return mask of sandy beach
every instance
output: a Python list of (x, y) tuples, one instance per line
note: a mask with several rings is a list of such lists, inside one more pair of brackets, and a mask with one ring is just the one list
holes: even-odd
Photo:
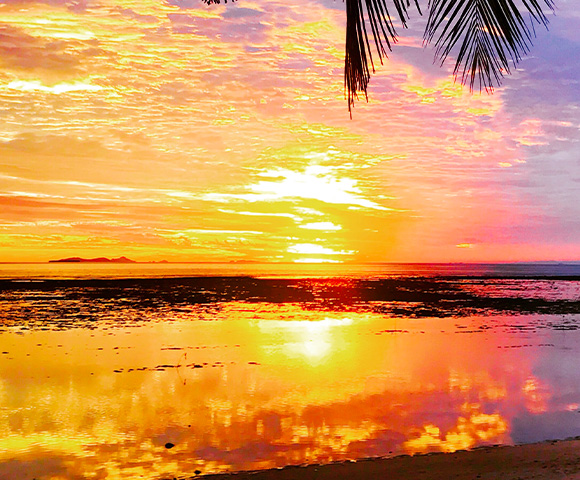
[(471, 451), (460, 451), (448, 454), (440, 453), (422, 455), (375, 459), (367, 459), (354, 462), (343, 462), (324, 465), (315, 465), (217, 475), (202, 476), (212, 480), (227, 479), (279, 480), (302, 479), (307, 480), (311, 479), (322, 480), (344, 478), (355, 480), (382, 478), (393, 480), (439, 480), (443, 479), (466, 480), (478, 479), (485, 480), (499, 479), (506, 480), (564, 480), (580, 479), (580, 439), (574, 439), (515, 446), (499, 446), (479, 448)]

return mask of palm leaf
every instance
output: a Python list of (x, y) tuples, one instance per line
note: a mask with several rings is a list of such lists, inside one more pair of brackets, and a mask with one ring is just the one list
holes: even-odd
[[(456, 56), (454, 74), (464, 84), (468, 83), (472, 90), (477, 82), (480, 89), (491, 90), (500, 83), (504, 74), (510, 72), (510, 64), (517, 65), (523, 55), (529, 51), (534, 35), (534, 22), (546, 26), (548, 21), (542, 7), (554, 10), (553, 0), (428, 0), (428, 20), (424, 36), (424, 44), (434, 42), (436, 54), (442, 64), (451, 53)], [(348, 100), (348, 108), (352, 116), (352, 108), (359, 92), (363, 92), (366, 99), (371, 72), (375, 71), (371, 46), (373, 42), (381, 64), (398, 37), (393, 21), (394, 17), (406, 29), (411, 5), (411, 0), (345, 0), (347, 17), (344, 82)], [(221, 0), (201, 0), (208, 4), (219, 4)], [(420, 15), (421, 9), (418, 0), (412, 0)], [(367, 23), (370, 27), (372, 42), (368, 40)], [(529, 23), (523, 17), (527, 13)]]
[[(391, 11), (396, 11), (395, 15), (405, 28), (409, 17), (408, 11), (411, 4), (410, 0), (391, 0), (393, 8), (389, 12), (389, 6), (386, 0), (363, 0), (350, 0), (346, 0), (346, 12), (347, 16), (346, 37), (345, 68), (344, 77), (348, 98), (349, 112), (354, 104), (354, 99), (358, 97), (358, 92), (364, 92), (366, 98), (368, 85), (370, 78), (370, 71), (374, 71), (374, 63), (367, 31), (367, 22), (370, 26), (374, 44), (381, 64), (387, 56), (386, 49), (391, 50), (392, 46), (397, 40), (397, 33), (393, 23)], [(420, 11), (418, 0), (414, 0), (415, 6)]]
[[(434, 41), (436, 55), (442, 64), (451, 53), (456, 56), (454, 73), (464, 84), (469, 83), (471, 89), (478, 83), (480, 89), (492, 90), (494, 86), (499, 85), (504, 74), (510, 72), (510, 64), (516, 65), (524, 54), (529, 51), (534, 36), (533, 23), (547, 26), (548, 20), (542, 8), (554, 9), (553, 0), (519, 0), (519, 7), (511, 0), (428, 0), (428, 21), (424, 37), (425, 45)], [(374, 44), (381, 63), (386, 52), (397, 39), (397, 34), (391, 19), (396, 18), (406, 27), (410, 0), (390, 0), (391, 10), (396, 11), (391, 17), (386, 0), (363, 0), (346, 0), (347, 17), (345, 67), (345, 86), (348, 96), (348, 106), (350, 111), (359, 92), (364, 92), (366, 98), (371, 69), (374, 73), (374, 64), (366, 24), (370, 25)], [(416, 8), (421, 12), (418, 2), (414, 0)], [(523, 17), (527, 14), (529, 22)]]
[(542, 9), (542, 4), (553, 10), (552, 0), (521, 0), (522, 10), (527, 11), (529, 22), (525, 20), (524, 16), (513, 0), (430, 0), (429, 16), (425, 34), (425, 43), (435, 40), (436, 55), (442, 63), (451, 53), (456, 52), (456, 61), (454, 73), (464, 84), (468, 83), (472, 90), (477, 83), (480, 89), (490, 90), (501, 83), (503, 75), (511, 72), (510, 65), (517, 65), (523, 55), (529, 51), (534, 36), (533, 22), (547, 26), (547, 19)]

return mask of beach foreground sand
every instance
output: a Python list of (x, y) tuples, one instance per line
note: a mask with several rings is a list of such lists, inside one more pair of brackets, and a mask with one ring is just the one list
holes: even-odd
[(234, 480), (250, 479), (255, 480), (266, 480), (311, 479), (322, 480), (342, 478), (356, 480), (368, 479), (409, 480), (444, 480), (448, 479), (461, 480), (483, 479), (520, 480), (560, 480), (565, 479), (580, 480), (580, 437), (574, 439), (516, 446), (501, 446), (480, 448), (470, 451), (463, 451), (447, 454), (433, 454), (377, 459), (366, 459), (355, 462), (347, 462), (322, 465), (315, 465), (229, 474), (209, 475), (202, 477), (213, 480), (227, 479)]

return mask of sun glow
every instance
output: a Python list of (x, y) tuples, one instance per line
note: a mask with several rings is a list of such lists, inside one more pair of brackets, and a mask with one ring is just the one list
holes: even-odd
[(289, 253), (305, 254), (324, 255), (351, 255), (356, 252), (352, 251), (341, 250), (341, 251), (334, 250), (330, 248), (315, 244), (296, 244), (289, 247), (288, 250)]
[(335, 263), (342, 263), (342, 261), (340, 260), (325, 258), (301, 258), (297, 259), (294, 259), (293, 262), (296, 263), (314, 264)]
[(34, 81), (14, 80), (4, 86), (5, 89), (12, 90), (17, 90), (25, 92), (33, 92), (35, 91), (55, 94), (59, 94), (82, 91), (89, 92), (97, 92), (103, 90), (103, 87), (91, 84), (84, 81), (78, 81), (70, 83), (65, 82), (56, 84), (52, 86), (43, 85), (40, 81)]
[(344, 205), (366, 209), (386, 211), (390, 209), (365, 197), (356, 179), (348, 177), (344, 172), (343, 168), (315, 164), (306, 166), (303, 170), (293, 170), (278, 168), (271, 169), (260, 172), (255, 176), (268, 179), (252, 183), (246, 186), (247, 193), (233, 194), (211, 193), (204, 195), (205, 200), (224, 202), (240, 201), (255, 202), (262, 201), (269, 202), (298, 199), (319, 201), (328, 204)]
[(293, 171), (285, 169), (277, 169), (261, 172), (259, 176), (272, 179), (261, 181), (249, 187), (252, 191), (278, 199), (285, 198), (300, 198), (318, 200), (325, 203), (353, 205), (372, 209), (385, 210), (387, 208), (363, 197), (355, 179), (344, 176), (338, 176), (336, 167), (317, 165), (309, 165), (302, 171)]
[(314, 222), (301, 225), (300, 224), (300, 228), (315, 230), (328, 231), (337, 231), (342, 229), (342, 226), (334, 224), (331, 222)]

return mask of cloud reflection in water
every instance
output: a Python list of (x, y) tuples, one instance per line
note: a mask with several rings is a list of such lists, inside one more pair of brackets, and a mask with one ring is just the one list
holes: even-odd
[[(580, 401), (580, 391), (567, 391), (564, 400), (554, 391), (550, 368), (537, 369), (561, 355), (561, 331), (539, 329), (535, 334), (506, 327), (515, 321), (509, 317), (425, 318), (393, 318), (377, 313), (312, 309), (298, 303), (228, 302), (209, 307), (203, 304), (148, 314), (144, 309), (140, 324), (101, 320), (92, 329), (22, 330), (16, 326), (7, 327), (2, 334), (2, 355), (0, 359), (0, 406), (5, 413), (0, 421), (0, 474), (60, 478), (125, 478), (129, 475), (151, 478), (164, 475), (261, 468), (308, 462), (322, 462), (378, 455), (447, 451), (487, 444), (540, 440), (544, 431), (555, 431), (549, 416), (566, 417), (566, 430), (580, 425), (569, 406)], [(542, 426), (536, 433), (512, 426), (528, 416)], [(568, 331), (567, 342), (577, 338), (576, 331)], [(168, 441), (176, 445), (168, 451), (164, 446)], [(517, 321), (532, 321), (532, 315)]]

